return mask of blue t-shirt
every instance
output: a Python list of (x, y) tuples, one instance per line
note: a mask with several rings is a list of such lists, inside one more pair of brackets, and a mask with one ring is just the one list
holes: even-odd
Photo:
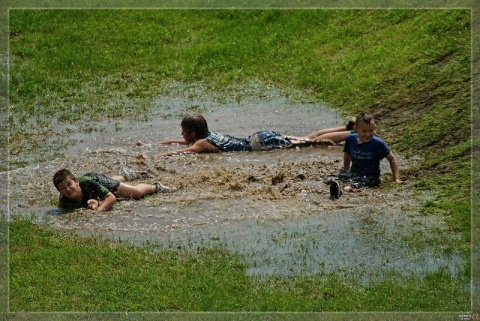
[(342, 151), (349, 153), (351, 156), (351, 167), (350, 171), (357, 176), (363, 176), (379, 178), (380, 174), (380, 161), (390, 153), (390, 149), (385, 142), (376, 136), (373, 136), (369, 142), (360, 144), (358, 142), (358, 133), (356, 133), (348, 136), (345, 141), (344, 150)]

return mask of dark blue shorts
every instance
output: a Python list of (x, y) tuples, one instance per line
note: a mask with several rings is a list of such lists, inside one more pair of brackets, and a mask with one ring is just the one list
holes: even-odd
[(291, 146), (292, 142), (286, 137), (274, 131), (260, 131), (250, 136), (250, 142), (251, 146), (254, 151), (263, 150), (268, 150), (286, 148)]

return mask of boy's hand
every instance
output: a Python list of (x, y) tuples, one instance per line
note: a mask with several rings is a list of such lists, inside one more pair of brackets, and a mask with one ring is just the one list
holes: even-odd
[(87, 208), (93, 210), (97, 210), (99, 205), (99, 202), (97, 200), (91, 199), (87, 201)]

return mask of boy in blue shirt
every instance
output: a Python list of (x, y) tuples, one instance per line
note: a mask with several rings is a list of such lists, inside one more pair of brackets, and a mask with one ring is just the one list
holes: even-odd
[[(385, 142), (375, 135), (375, 122), (373, 116), (369, 113), (362, 113), (356, 118), (355, 125), (355, 132), (346, 138), (344, 147), (343, 168), (340, 175), (341, 178), (352, 178), (352, 185), (357, 187), (368, 186), (378, 186), (380, 183), (380, 161), (385, 158), (389, 161), (393, 177), (393, 181), (397, 183), (401, 183), (398, 161)], [(334, 198), (339, 198), (341, 192), (337, 182), (332, 182), (330, 189), (331, 196)]]

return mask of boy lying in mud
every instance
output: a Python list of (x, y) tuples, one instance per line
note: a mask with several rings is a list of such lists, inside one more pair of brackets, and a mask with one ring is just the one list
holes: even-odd
[[(393, 177), (393, 181), (397, 183), (403, 183), (400, 177), (398, 160), (384, 141), (375, 135), (375, 121), (373, 115), (369, 113), (362, 113), (357, 116), (355, 123), (355, 133), (353, 133), (346, 138), (344, 148), (343, 167), (339, 176), (340, 179), (348, 180), (343, 189), (347, 191), (353, 188), (364, 187), (366, 186), (371, 187), (377, 186), (381, 183), (380, 176), (380, 161), (385, 158), (389, 161)], [(339, 198), (342, 193), (338, 182), (332, 181), (330, 187), (330, 193), (332, 198)]]
[[(182, 153), (224, 152), (243, 151), (260, 151), (301, 146), (335, 144), (344, 141), (351, 132), (353, 128), (353, 120), (346, 126), (344, 126), (316, 131), (307, 136), (302, 137), (286, 136), (271, 130), (259, 131), (246, 138), (238, 138), (231, 136), (209, 131), (207, 123), (204, 117), (199, 114), (195, 114), (184, 117), (181, 124), (183, 140), (169, 140), (160, 142), (157, 144), (180, 144), (189, 145), (188, 147), (158, 154), (153, 157), (167, 156)], [(140, 154), (137, 158), (149, 158), (144, 154)], [(141, 146), (143, 142), (137, 142), (136, 146)]]
[(159, 183), (148, 184), (143, 183), (133, 186), (125, 183), (126, 179), (137, 179), (144, 173), (140, 172), (134, 172), (126, 167), (121, 167), (120, 171), (122, 175), (108, 177), (102, 174), (94, 173), (86, 173), (85, 175), (77, 177), (67, 169), (62, 169), (56, 172), (53, 177), (53, 182), (55, 186), (60, 193), (59, 202), (59, 207), (67, 209), (85, 208), (100, 212), (110, 210), (116, 202), (117, 197), (139, 199), (145, 195), (151, 194), (157, 192), (169, 192), (170, 188)]

